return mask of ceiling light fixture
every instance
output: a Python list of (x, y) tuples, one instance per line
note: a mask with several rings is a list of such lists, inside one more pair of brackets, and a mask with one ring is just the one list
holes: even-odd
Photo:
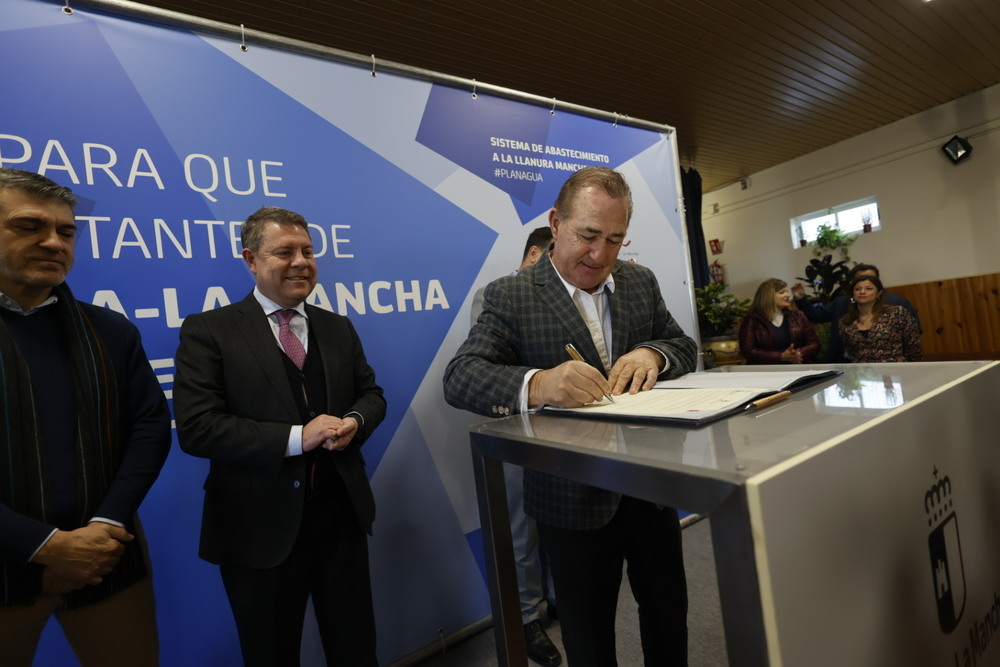
[(946, 154), (953, 164), (957, 164), (971, 156), (973, 148), (966, 138), (962, 138), (956, 135), (941, 146), (942, 151)]

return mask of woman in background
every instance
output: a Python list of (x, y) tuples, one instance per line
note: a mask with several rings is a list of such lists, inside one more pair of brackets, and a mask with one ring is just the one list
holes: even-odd
[(811, 362), (819, 352), (820, 344), (813, 326), (802, 312), (796, 309), (786, 282), (772, 278), (763, 282), (757, 289), (751, 304), (749, 312), (740, 325), (739, 336), (740, 351), (749, 364), (798, 364)]
[(848, 311), (838, 323), (846, 354), (851, 361), (857, 363), (920, 361), (922, 357), (922, 348), (918, 326), (912, 315), (903, 307), (884, 304), (883, 287), (879, 277), (866, 275), (854, 280), (851, 284), (851, 302)]

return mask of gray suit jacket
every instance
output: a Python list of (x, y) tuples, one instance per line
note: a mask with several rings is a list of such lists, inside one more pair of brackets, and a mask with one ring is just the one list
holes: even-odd
[[(494, 417), (517, 413), (520, 388), (525, 374), (532, 368), (549, 369), (566, 361), (565, 344), (573, 343), (587, 362), (601, 368), (598, 352), (587, 328), (547, 255), (515, 276), (501, 278), (486, 286), (483, 312), (444, 373), (445, 400), (455, 407)], [(659, 379), (668, 379), (695, 370), (698, 344), (685, 334), (667, 310), (654, 275), (646, 267), (619, 261), (613, 271), (615, 290), (609, 297), (612, 332), (612, 361), (642, 344), (660, 350), (671, 363)], [(575, 529), (599, 528), (611, 520), (619, 503), (620, 495), (535, 471), (525, 469), (525, 511), (539, 521), (559, 527)]]
[[(176, 361), (174, 404), (179, 443), (186, 453), (211, 459), (211, 468), (206, 480), (200, 554), (207, 561), (234, 563), (256, 568), (272, 567), (284, 561), (295, 542), (304, 508), (306, 471), (305, 456), (285, 457), (291, 425), (302, 423), (280, 350), (259, 302), (251, 294), (242, 301), (223, 308), (187, 317), (182, 327)], [(342, 417), (353, 410), (363, 416), (363, 424), (351, 444), (341, 452), (320, 451), (318, 455), (331, 456), (347, 488), (360, 524), (370, 532), (374, 515), (374, 502), (359, 447), (384, 418), (386, 405), (356, 332), (347, 318), (307, 305), (311, 345), (317, 344), (322, 357), (328, 398), (326, 414)]]

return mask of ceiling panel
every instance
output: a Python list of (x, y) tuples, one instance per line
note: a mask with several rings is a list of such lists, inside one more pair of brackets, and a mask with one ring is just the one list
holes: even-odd
[(697, 167), (708, 190), (1000, 82), (1000, 0), (624, 0), (620, 2), (512, 0), (147, 0), (144, 4), (251, 29), (391, 61), (676, 127), (682, 165)]

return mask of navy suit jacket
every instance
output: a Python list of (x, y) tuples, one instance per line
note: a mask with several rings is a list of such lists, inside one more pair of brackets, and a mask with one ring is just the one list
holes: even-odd
[[(264, 311), (252, 293), (239, 303), (185, 318), (175, 362), (174, 404), (179, 442), (184, 452), (212, 460), (206, 483), (200, 550), (201, 557), (213, 563), (233, 563), (255, 568), (272, 568), (287, 559), (297, 536), (305, 504), (306, 465), (304, 456), (285, 457), (291, 426), (302, 422), (278, 345)], [(306, 304), (311, 345), (318, 345), (323, 362), (327, 393), (327, 414), (340, 417), (355, 411), (364, 419), (350, 446), (340, 452), (319, 451), (318, 455), (332, 457), (350, 496), (359, 524), (370, 533), (376, 510), (360, 447), (385, 416), (386, 404), (353, 325), (347, 318)]]
[[(486, 286), (483, 311), (445, 372), (444, 383), (446, 401), (456, 407), (494, 418), (518, 412), (518, 397), (525, 374), (532, 369), (550, 369), (568, 360), (564, 345), (573, 343), (587, 362), (601, 369), (599, 356), (588, 329), (547, 255), (514, 276), (503, 277)], [(609, 295), (612, 335), (611, 362), (640, 345), (650, 345), (664, 354), (670, 363), (660, 379), (672, 378), (694, 370), (698, 352), (697, 344), (683, 332), (667, 310), (653, 272), (639, 265), (618, 261), (613, 271), (615, 290)], [(525, 469), (525, 511), (539, 521), (562, 528), (581, 529), (602, 527), (614, 516), (621, 495), (536, 471)]]

